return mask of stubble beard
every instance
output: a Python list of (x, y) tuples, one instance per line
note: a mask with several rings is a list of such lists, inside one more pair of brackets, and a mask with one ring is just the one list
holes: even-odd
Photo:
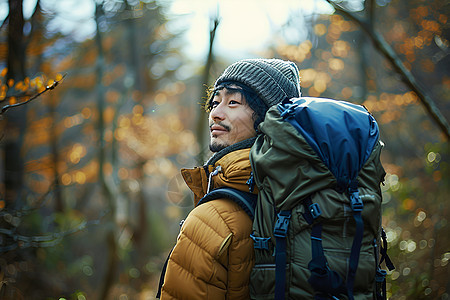
[(218, 152), (225, 148), (229, 146), (229, 145), (219, 143), (221, 142), (215, 141), (211, 141), (209, 147), (210, 151), (213, 152)]
[[(216, 153), (214, 152), (218, 152), (227, 147), (230, 146), (230, 145), (225, 142), (220, 141), (220, 139), (213, 140), (215, 139), (212, 136), (211, 139), (209, 146), (210, 151)], [(220, 123), (216, 124), (221, 126), (229, 133), (231, 130), (230, 126), (227, 125), (222, 123), (223, 122), (218, 122)], [(209, 125), (210, 128), (215, 124), (213, 123)]]

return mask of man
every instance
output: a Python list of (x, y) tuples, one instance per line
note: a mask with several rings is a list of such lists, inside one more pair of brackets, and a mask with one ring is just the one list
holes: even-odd
[(210, 148), (214, 154), (203, 167), (181, 170), (184, 179), (194, 194), (195, 207), (188, 216), (183, 224), (175, 246), (169, 259), (162, 289), (161, 299), (249, 299), (249, 279), (254, 260), (253, 241), (250, 237), (252, 229), (252, 221), (248, 214), (238, 204), (227, 198), (216, 199), (197, 206), (200, 200), (210, 191), (220, 187), (229, 187), (246, 192), (250, 191), (247, 182), (251, 176), (249, 157), (250, 149), (256, 137), (259, 123), (264, 120), (265, 113), (269, 107), (287, 99), (300, 96), (299, 73), (294, 63), (277, 59), (250, 59), (237, 62), (229, 66), (217, 80), (206, 105), (209, 112)]

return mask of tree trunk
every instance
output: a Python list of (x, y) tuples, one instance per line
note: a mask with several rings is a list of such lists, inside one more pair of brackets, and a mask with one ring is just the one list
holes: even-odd
[[(197, 159), (199, 163), (203, 163), (206, 159), (206, 155), (208, 152), (206, 133), (207, 126), (207, 114), (202, 110), (200, 110), (198, 119), (196, 133), (197, 131), (197, 137), (199, 148), (199, 153)], [(210, 80), (210, 72), (214, 61), (213, 48), (215, 37), (216, 32), (219, 24), (219, 17), (218, 15), (213, 19), (211, 19), (212, 23), (212, 27), (210, 31), (209, 48), (208, 54), (202, 78), (202, 86), (206, 84), (208, 85)], [(204, 92), (202, 89), (200, 99), (203, 98)]]
[(8, 70), (7, 79), (13, 79), (16, 81), (23, 80), (25, 77), (25, 55), (24, 38), (23, 29), (24, 25), (23, 6), (22, 0), (9, 0), (9, 16), (8, 39), (8, 56), (7, 60), (8, 66)]
[[(133, 77), (132, 86), (133, 84), (134, 88), (140, 90), (138, 91), (143, 91), (145, 87), (144, 76), (141, 76), (141, 66), (140, 62), (142, 61), (139, 49), (137, 46), (137, 39), (136, 35), (137, 31), (135, 21), (133, 7), (129, 5), (128, 1), (125, 1), (126, 5), (126, 10), (129, 10), (128, 18), (126, 18), (125, 22), (128, 34), (127, 35), (128, 39), (129, 57), (129, 66), (128, 66), (131, 70), (128, 75)], [(126, 86), (127, 89), (131, 87)]]
[[(25, 105), (24, 107), (10, 111), (6, 115), (6, 121), (4, 147), (4, 163), (5, 195), (6, 207), (13, 208), (21, 205), (15, 201), (17, 199), (23, 184), (24, 163), (21, 154), (21, 149), (26, 127), (26, 113), (27, 109)], [(9, 0), (9, 15), (8, 38), (8, 51), (7, 64), (8, 68), (7, 79), (11, 79), (16, 82), (25, 79), (25, 47), (23, 41), (23, 31), (24, 21), (22, 0)]]
[(103, 197), (107, 202), (109, 213), (106, 219), (106, 242), (109, 251), (108, 256), (104, 282), (100, 292), (100, 299), (107, 299), (116, 277), (118, 257), (117, 256), (118, 248), (116, 234), (116, 222), (115, 224), (116, 208), (114, 194), (111, 190), (104, 173), (104, 168), (106, 161), (105, 141), (104, 137), (105, 133), (105, 124), (103, 114), (105, 110), (105, 93), (102, 81), (104, 73), (104, 52), (102, 42), (102, 37), (99, 25), (99, 19), (103, 12), (102, 3), (97, 3), (96, 6), (95, 16), (97, 28), (96, 41), (98, 51), (97, 66), (97, 84), (96, 82), (97, 94), (98, 124), (99, 151), (98, 156), (99, 163), (98, 178), (101, 186)]

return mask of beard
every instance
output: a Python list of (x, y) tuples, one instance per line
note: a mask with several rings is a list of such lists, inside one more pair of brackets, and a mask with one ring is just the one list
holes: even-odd
[[(229, 146), (226, 142), (217, 141), (211, 140), (209, 147), (210, 151), (213, 152), (218, 152), (225, 148)], [(226, 131), (230, 132), (231, 128), (227, 125), (222, 123), (223, 122), (220, 122), (216, 124), (219, 125), (225, 129)], [(215, 123), (212, 123), (208, 126), (211, 128)]]
[(230, 145), (220, 144), (216, 142), (211, 142), (209, 146), (210, 151), (213, 152), (218, 152), (225, 148), (229, 146)]

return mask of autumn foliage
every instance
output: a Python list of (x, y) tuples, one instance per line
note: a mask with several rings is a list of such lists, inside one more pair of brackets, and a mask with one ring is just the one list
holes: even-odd
[[(98, 2), (89, 20), (95, 27), (95, 32), (79, 41), (74, 32), (64, 33), (54, 30), (55, 14), (39, 0), (32, 16), (23, 21), (26, 76), (11, 78), (13, 73), (8, 65), (8, 18), (0, 29), (0, 149), (2, 162), (0, 168), (0, 299), (81, 299), (150, 298), (154, 296), (161, 267), (177, 236), (180, 221), (192, 207), (192, 197), (179, 175), (179, 168), (200, 165), (199, 154), (207, 151), (207, 146), (200, 143), (197, 121), (200, 117), (204, 85), (209, 85), (230, 61), (228, 57), (213, 56), (209, 82), (201, 82), (204, 61), (197, 62), (183, 54), (183, 32), (171, 24), (184, 17), (169, 15), (165, 1), (108, 1)], [(389, 272), (387, 288), (390, 299), (448, 299), (450, 244), (448, 195), (450, 191), (449, 140), (444, 128), (450, 114), (448, 3), (442, 0), (428, 1), (367, 1), (324, 1), (338, 6), (332, 14), (303, 15), (295, 10), (280, 30), (273, 34), (272, 44), (255, 56), (276, 57), (292, 60), (300, 67), (302, 95), (346, 100), (364, 105), (378, 120), (384, 145), (382, 161), (387, 174), (383, 187), (383, 226), (387, 234), (390, 255), (397, 269)], [(429, 101), (443, 117), (444, 123), (432, 115), (425, 101)], [(415, 92), (406, 81), (410, 75), (423, 95)], [(390, 61), (381, 48), (385, 43), (395, 56)], [(383, 38), (377, 45), (376, 36), (369, 37), (371, 29)], [(406, 75), (393, 62), (405, 67)]]

